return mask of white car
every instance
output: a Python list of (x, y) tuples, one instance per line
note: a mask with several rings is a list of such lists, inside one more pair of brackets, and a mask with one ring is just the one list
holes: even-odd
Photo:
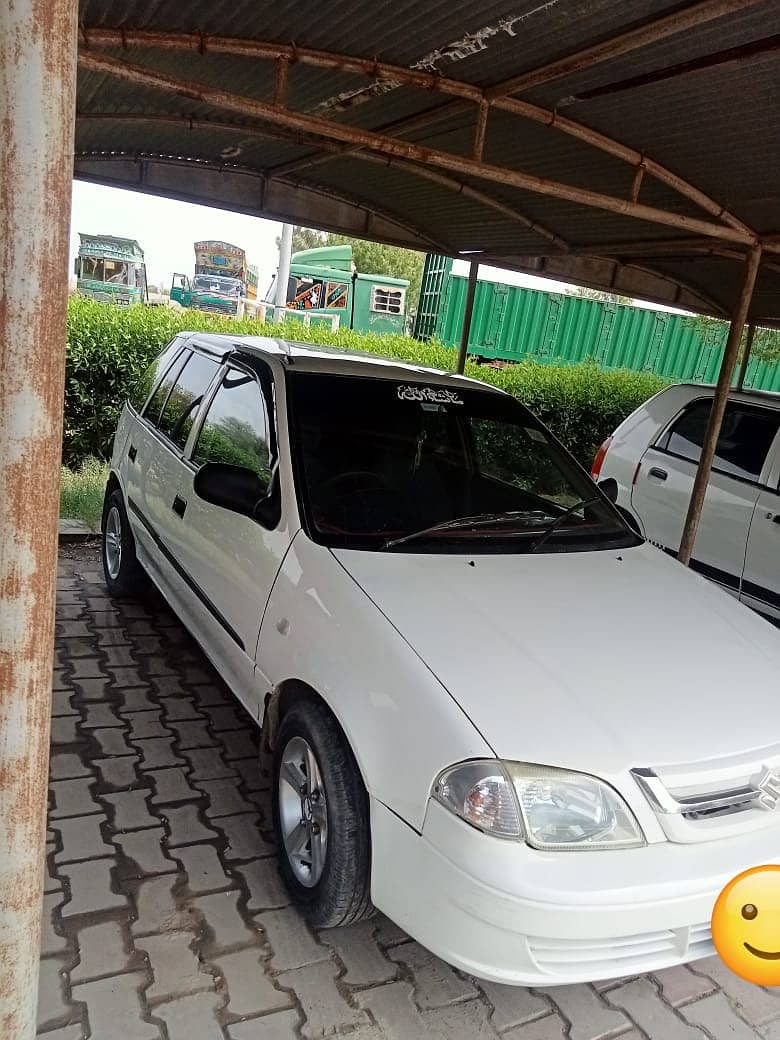
[(735, 873), (755, 864), (780, 861), (780, 640), (775, 628), (636, 536), (606, 496), (531, 414), (511, 396), (473, 380), (417, 367), (259, 338), (182, 334), (152, 366), (136, 402), (124, 407), (118, 427), (104, 512), (104, 566), (108, 590), (119, 596), (135, 592), (146, 571), (263, 731), (273, 754), (274, 813), (280, 868), (292, 895), (317, 927), (355, 922), (377, 907), (438, 955), (467, 972), (502, 983), (548, 985), (626, 975), (711, 954), (710, 917), (719, 890)]
[[(764, 392), (733, 392), (728, 402), (690, 565), (763, 614), (780, 619), (780, 394)], [(629, 416), (601, 446), (592, 470), (593, 479), (614, 479), (618, 486), (617, 503), (634, 527), (657, 546), (674, 555), (678, 550), (715, 388), (681, 383), (664, 389)]]

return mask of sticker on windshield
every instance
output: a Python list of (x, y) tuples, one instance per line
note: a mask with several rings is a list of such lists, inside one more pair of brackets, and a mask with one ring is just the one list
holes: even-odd
[(445, 404), (462, 405), (464, 400), (456, 393), (440, 387), (429, 387), (402, 385), (397, 388), (398, 399), (404, 401), (427, 402), (438, 404)]

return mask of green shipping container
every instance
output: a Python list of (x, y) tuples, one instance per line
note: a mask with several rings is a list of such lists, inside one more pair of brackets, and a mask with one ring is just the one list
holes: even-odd
[[(489, 359), (519, 361), (528, 358), (547, 364), (568, 364), (592, 360), (603, 368), (653, 372), (672, 381), (713, 383), (717, 380), (727, 333), (727, 324), (711, 326), (704, 334), (684, 315), (486, 281), (478, 281), (468, 347), (469, 353)], [(466, 297), (467, 277), (452, 274), (452, 260), (429, 254), (424, 269), (420, 304), (414, 334), (422, 340), (434, 337), (451, 346), (459, 345)], [(780, 392), (780, 364), (753, 360), (749, 364), (744, 387)]]

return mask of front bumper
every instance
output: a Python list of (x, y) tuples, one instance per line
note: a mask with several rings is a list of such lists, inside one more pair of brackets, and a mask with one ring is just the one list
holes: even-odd
[(431, 802), (421, 836), (380, 803), (372, 799), (372, 897), (376, 906), (435, 954), (464, 971), (495, 982), (519, 985), (556, 985), (612, 978), (663, 968), (713, 954), (709, 921), (718, 892), (736, 873), (759, 864), (780, 862), (775, 828), (722, 841), (693, 846), (664, 842), (627, 850), (549, 853), (487, 836), (461, 822), (436, 802)]

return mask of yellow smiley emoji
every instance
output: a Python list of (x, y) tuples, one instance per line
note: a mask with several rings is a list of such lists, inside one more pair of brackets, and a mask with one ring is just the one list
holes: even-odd
[(748, 981), (762, 986), (780, 986), (780, 865), (764, 865), (740, 873), (726, 885), (716, 901), (711, 920), (713, 941), (720, 957), (731, 970)]

